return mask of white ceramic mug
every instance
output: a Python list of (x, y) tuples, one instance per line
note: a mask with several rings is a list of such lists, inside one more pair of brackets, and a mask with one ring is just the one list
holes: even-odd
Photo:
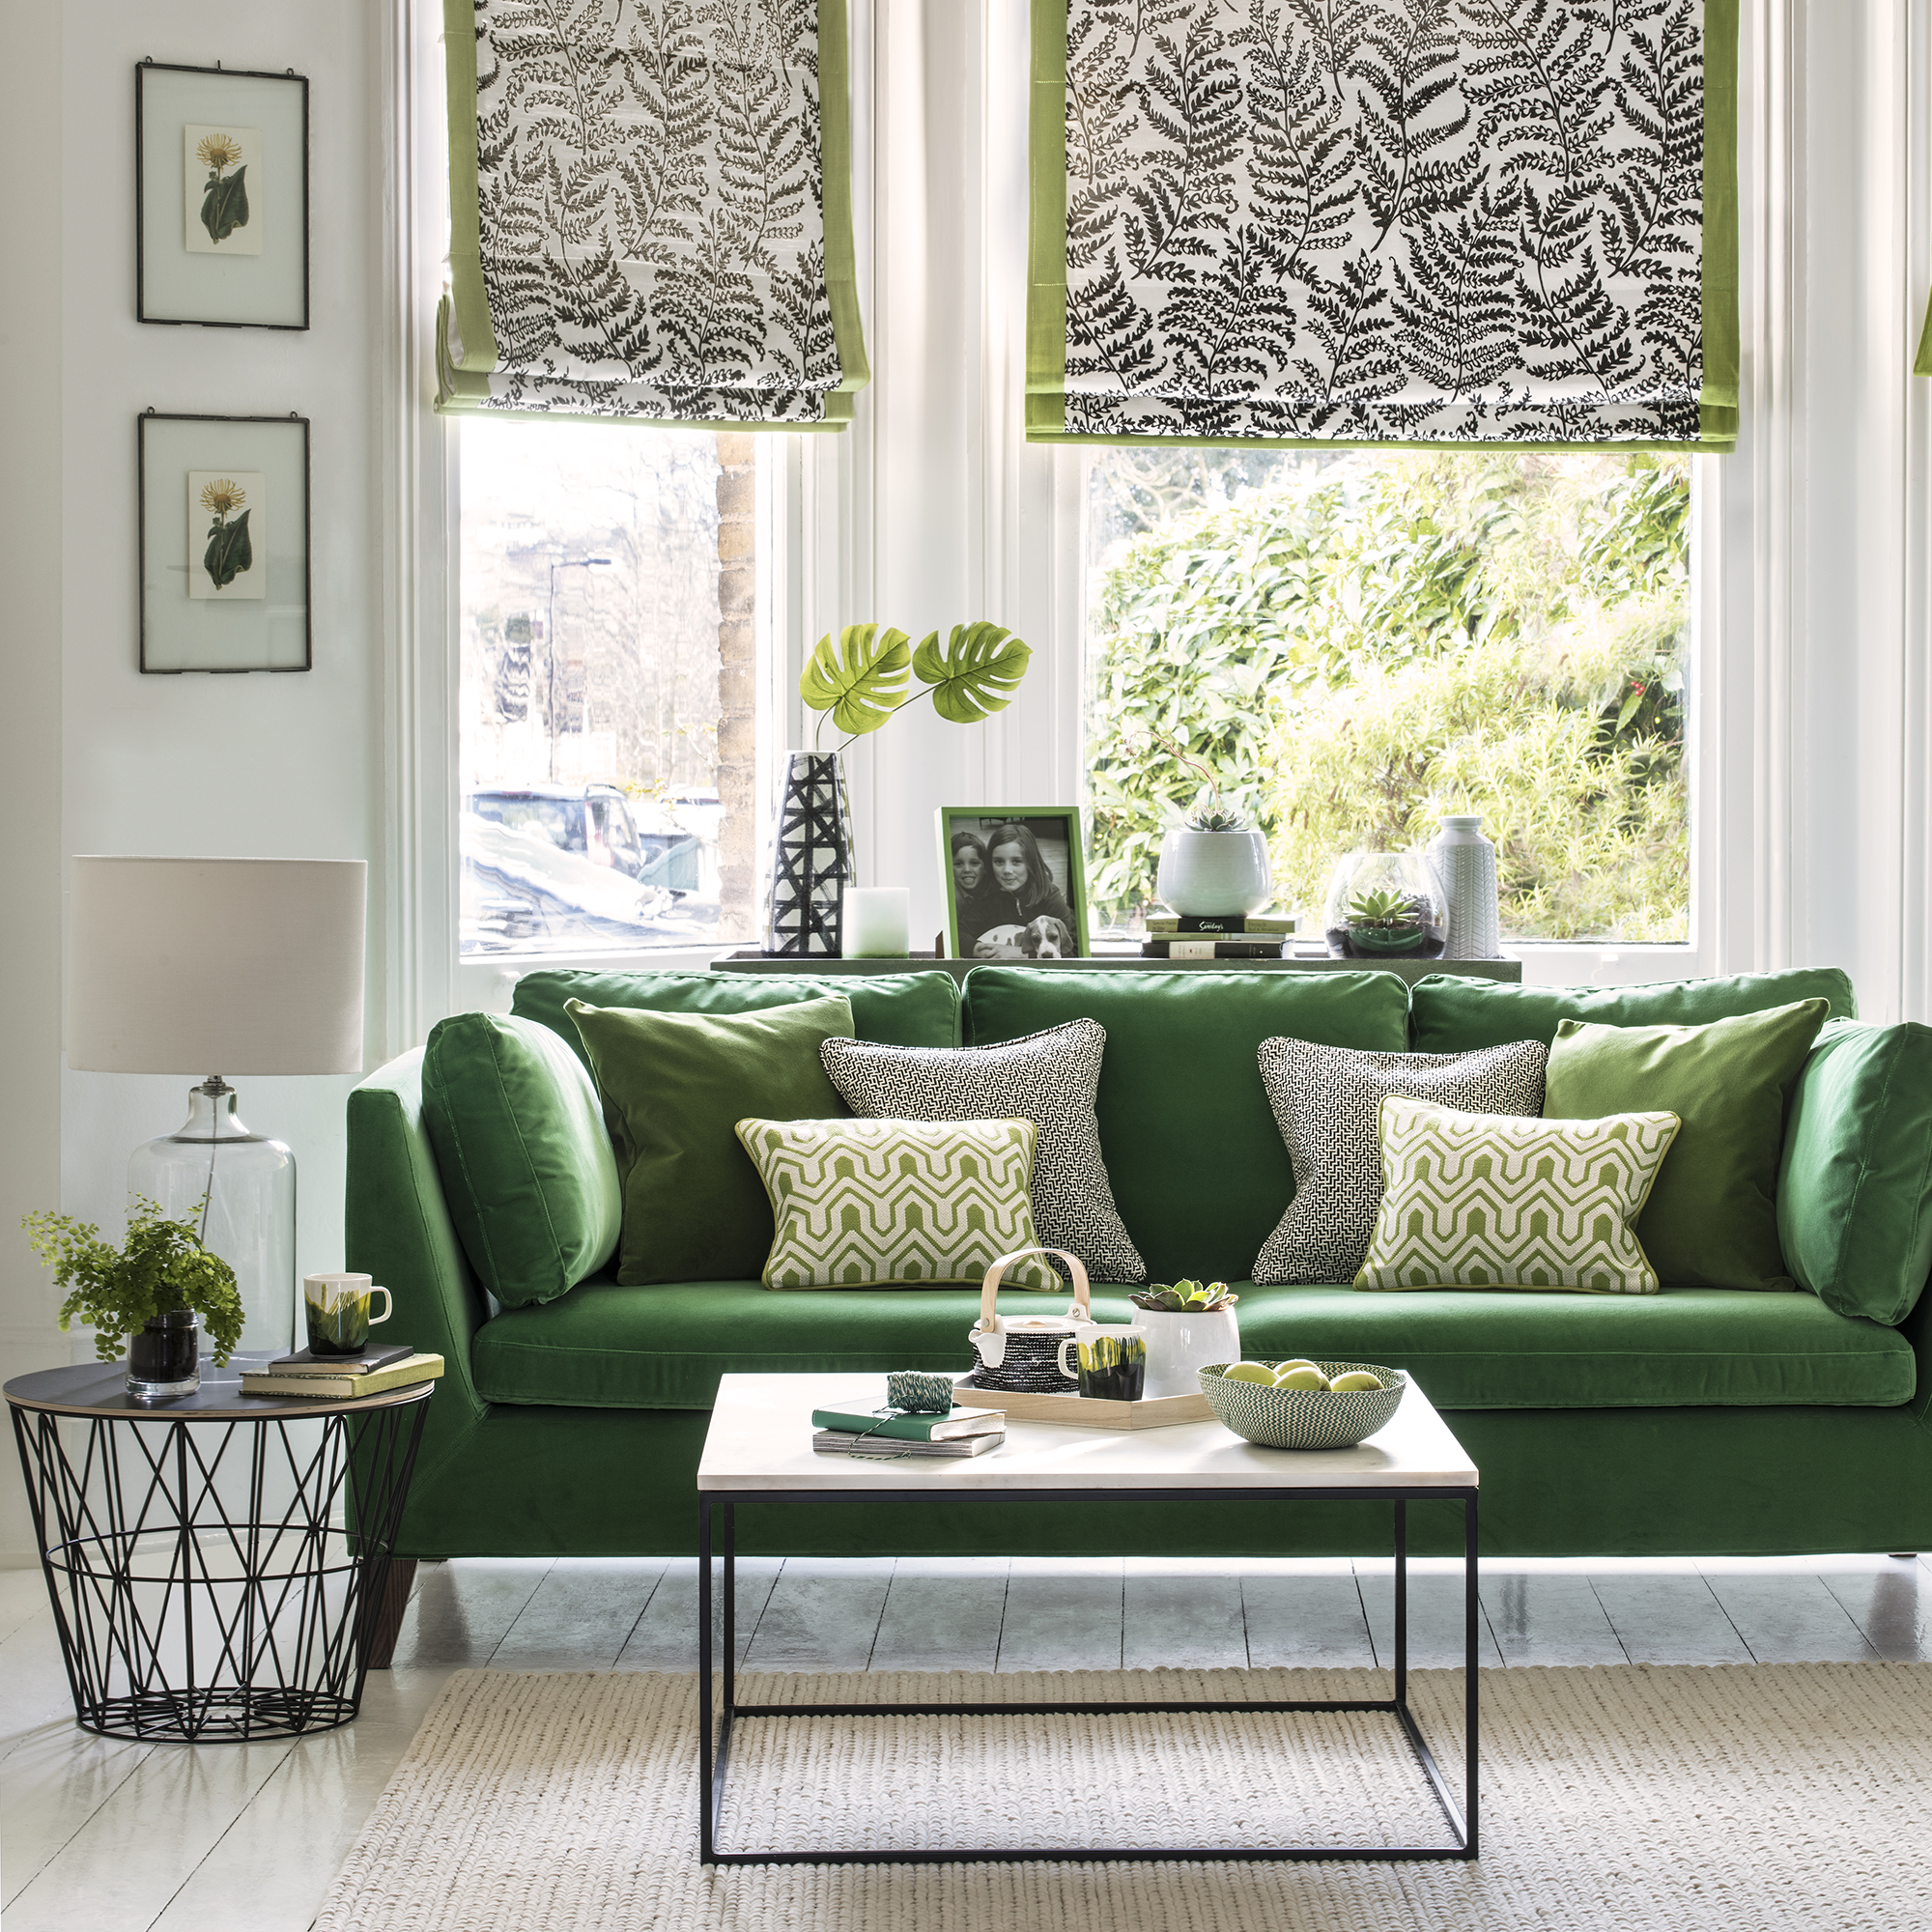
[[(388, 1320), (394, 1309), (388, 1289), (373, 1285), (370, 1275), (357, 1273), (323, 1273), (304, 1276), (304, 1304), (311, 1354), (347, 1356), (359, 1353), (367, 1345), (370, 1327)], [(382, 1313), (374, 1313), (371, 1304), (377, 1294), (383, 1298)]]

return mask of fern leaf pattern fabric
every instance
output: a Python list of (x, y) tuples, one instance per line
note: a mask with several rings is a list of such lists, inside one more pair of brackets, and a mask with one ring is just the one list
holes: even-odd
[[(745, 1119), (735, 1128), (771, 1199), (776, 1236), (761, 1278), (768, 1289), (883, 1288), (980, 1281), (1001, 1255), (1037, 1244), (1029, 1189), (1039, 1129), (1027, 1119), (952, 1122)], [(1041, 1261), (1029, 1260), (1010, 1270), (1006, 1286), (1050, 1292), (1060, 1279)]]
[(1464, 1113), (1391, 1095), (1379, 1108), (1385, 1191), (1369, 1249), (1353, 1285), (1357, 1290), (1484, 1289), (1565, 1290), (1648, 1295), (1661, 1286), (1634, 1228), (1680, 1124), (1670, 1112), (1629, 1113), (1589, 1121), (1552, 1121)]
[(1036, 0), (1030, 438), (1091, 438), (1730, 445), (1736, 436), (1736, 0)]
[(440, 409), (447, 412), (575, 413), (675, 421), (841, 428), (866, 373), (851, 227), (844, 0), (444, 0), (451, 152), (451, 289), (439, 317)]
[(1391, 1093), (1473, 1114), (1542, 1115), (1548, 1050), (1541, 1041), (1526, 1040), (1453, 1055), (1365, 1052), (1276, 1036), (1263, 1041), (1257, 1053), (1262, 1079), (1290, 1158), (1296, 1191), (1250, 1270), (1256, 1285), (1350, 1282), (1369, 1247), (1382, 1195), (1379, 1102)]

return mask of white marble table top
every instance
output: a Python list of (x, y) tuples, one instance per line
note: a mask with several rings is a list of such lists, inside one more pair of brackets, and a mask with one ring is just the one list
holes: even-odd
[(874, 1491), (1002, 1492), (1106, 1490), (1474, 1488), (1479, 1472), (1413, 1380), (1390, 1424), (1355, 1447), (1324, 1451), (1270, 1450), (1248, 1443), (1213, 1420), (1133, 1431), (1112, 1431), (1009, 1420), (1003, 1446), (977, 1458), (880, 1460), (820, 1455), (812, 1449), (811, 1412), (820, 1406), (868, 1412), (886, 1402), (883, 1374), (724, 1375), (696, 1476), (699, 1492)]

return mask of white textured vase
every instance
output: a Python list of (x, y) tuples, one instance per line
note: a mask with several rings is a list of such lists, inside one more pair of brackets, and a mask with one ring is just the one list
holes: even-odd
[(1177, 827), (1164, 835), (1155, 888), (1160, 898), (1177, 915), (1215, 916), (1257, 912), (1268, 902), (1272, 891), (1271, 868), (1265, 839), (1259, 830), (1203, 832)]
[(1494, 844), (1482, 835), (1480, 814), (1444, 815), (1440, 821), (1441, 830), (1427, 851), (1441, 882), (1448, 901), (1448, 934), (1442, 957), (1452, 959), (1493, 959), (1500, 955), (1496, 867)]
[(1213, 1312), (1137, 1310), (1136, 1321), (1147, 1329), (1147, 1366), (1144, 1395), (1148, 1399), (1199, 1393), (1198, 1370), (1210, 1365), (1240, 1360), (1237, 1311), (1232, 1307)]

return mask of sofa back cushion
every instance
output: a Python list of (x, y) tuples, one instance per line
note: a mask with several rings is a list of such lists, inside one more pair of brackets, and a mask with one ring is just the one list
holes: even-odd
[(472, 1268), (500, 1304), (514, 1308), (554, 1299), (603, 1266), (618, 1243), (622, 1198), (616, 1164), (590, 1073), (554, 1033), (530, 1020), (471, 1011), (446, 1018), (432, 1030), (422, 1061), (422, 1109), (449, 1209)]
[(665, 971), (608, 973), (570, 969), (547, 969), (525, 975), (517, 983), (511, 1011), (550, 1027), (584, 1059), (582, 1043), (565, 1009), (572, 998), (595, 1007), (676, 1013), (725, 1015), (761, 1010), (837, 995), (849, 1001), (854, 1037), (906, 1046), (952, 1047), (960, 1041), (960, 995), (952, 976), (937, 971), (886, 975), (778, 975)]
[(1087, 971), (993, 966), (975, 969), (966, 979), (967, 1037), (978, 1046), (1014, 1038), (1084, 1016), (1100, 1021), (1108, 1036), (1096, 1100), (1101, 1148), (1117, 1208), (1153, 1280), (1244, 1278), (1293, 1194), (1293, 1172), (1261, 1079), (1257, 1054), (1263, 1040), (1278, 1035), (1370, 1051), (1400, 1052), (1406, 1042), (1407, 987), (1398, 976), (1377, 973)]
[(1826, 1026), (1798, 1079), (1787, 1122), (1776, 1201), (1777, 1236), (1796, 1279), (1839, 1314), (1895, 1325), (1913, 1312), (1932, 1269), (1932, 1028), (1910, 1022), (1885, 1028), (1838, 1020)]
[(1615, 1026), (1698, 1025), (1819, 997), (1828, 1002), (1830, 1018), (1855, 1018), (1857, 1006), (1850, 979), (1840, 969), (1828, 968), (1602, 988), (1514, 985), (1461, 976), (1430, 975), (1415, 981), (1410, 1002), (1413, 1049), (1434, 1054), (1462, 1052), (1526, 1038), (1552, 1044), (1560, 1022), (1567, 1019)]

